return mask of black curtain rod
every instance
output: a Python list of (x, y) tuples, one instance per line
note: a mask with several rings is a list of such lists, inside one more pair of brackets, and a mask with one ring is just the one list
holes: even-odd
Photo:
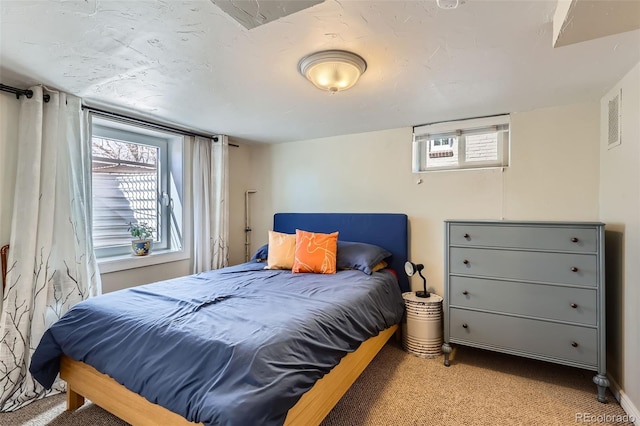
[[(163, 130), (190, 136), (196, 136), (214, 139), (214, 142), (218, 142), (219, 138), (216, 136), (209, 135), (188, 130), (176, 128), (168, 125), (151, 122), (144, 120), (130, 117), (116, 113), (84, 105), (81, 108), (93, 113), (107, 117), (120, 119), (126, 121), (140, 124), (160, 130)], [(3, 91), (15, 94), (17, 99), (22, 95), (30, 99), (33, 95), (33, 91), (16, 88), (2, 84), (0, 84), (0, 90)], [(48, 102), (50, 99), (50, 95), (44, 93), (43, 98), (44, 102)], [(229, 146), (238, 147), (240, 145), (229, 143)]]
[[(135, 118), (120, 114), (84, 105), (81, 108), (95, 114), (106, 117), (119, 119), (125, 121), (144, 125), (145, 126), (160, 130), (169, 131), (190, 136), (198, 136), (213, 139), (215, 143), (220, 139), (216, 136), (209, 135), (188, 130), (178, 128), (163, 124), (152, 122), (137, 118)], [(229, 143), (229, 146), (238, 147), (240, 145)]]
[[(2, 84), (0, 84), (0, 91), (3, 91), (15, 94), (17, 100), (22, 95), (27, 97), (29, 100), (33, 95), (33, 91), (28, 89), (25, 90), (16, 88)], [(50, 94), (44, 94), (43, 97), (44, 102), (49, 102), (50, 98)]]

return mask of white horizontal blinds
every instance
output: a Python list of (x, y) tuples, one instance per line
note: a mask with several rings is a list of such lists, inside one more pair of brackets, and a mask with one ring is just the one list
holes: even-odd
[(93, 214), (94, 246), (98, 248), (124, 245), (128, 246), (132, 237), (128, 230), (129, 223), (144, 222), (158, 230), (158, 186), (159, 170), (158, 166), (159, 148), (156, 147), (93, 137), (93, 193), (94, 207)]
[(438, 123), (415, 127), (413, 142), (413, 171), (418, 172), (434, 170), (447, 170), (492, 167), (503, 167), (508, 165), (509, 131), (509, 114), (491, 117)]

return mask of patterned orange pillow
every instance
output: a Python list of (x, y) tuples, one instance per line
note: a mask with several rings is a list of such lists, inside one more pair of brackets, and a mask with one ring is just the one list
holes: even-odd
[(338, 232), (327, 234), (309, 232), (300, 230), (296, 230), (296, 237), (295, 258), (292, 273), (311, 273), (332, 274), (336, 273), (336, 260)]
[(295, 257), (296, 235), (292, 234), (287, 234), (271, 231), (269, 231), (269, 245), (267, 261), (267, 266), (263, 269), (292, 269)]

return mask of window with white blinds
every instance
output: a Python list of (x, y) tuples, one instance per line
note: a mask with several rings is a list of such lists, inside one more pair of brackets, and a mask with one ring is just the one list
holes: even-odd
[[(179, 194), (170, 176), (183, 171), (171, 169), (172, 160), (171, 156), (177, 149), (170, 149), (169, 144), (178, 139), (175, 135), (154, 130), (153, 131), (100, 118), (94, 118), (92, 125), (93, 233), (93, 242), (98, 258), (102, 258), (130, 254), (132, 237), (128, 229), (130, 223), (145, 223), (153, 228), (153, 251), (173, 250), (182, 248), (180, 238), (176, 238), (183, 226), (174, 219), (179, 215), (173, 214), (174, 200)], [(181, 145), (179, 139), (176, 145)]]
[(412, 168), (413, 172), (419, 172), (496, 167), (505, 167), (509, 165), (509, 135), (510, 115), (505, 115), (437, 123), (414, 127), (413, 136), (413, 161)]

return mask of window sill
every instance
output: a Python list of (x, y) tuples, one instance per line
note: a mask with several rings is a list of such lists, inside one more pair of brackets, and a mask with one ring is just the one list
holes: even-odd
[(97, 260), (100, 272), (102, 274), (143, 267), (190, 259), (189, 253), (185, 250), (175, 251), (177, 250), (160, 250), (151, 252), (148, 256), (125, 255), (108, 257), (102, 258)]
[(496, 170), (500, 169), (504, 172), (509, 166), (505, 165), (503, 166), (492, 166), (476, 167), (458, 168), (454, 168), (428, 169), (416, 171), (413, 173), (432, 173), (447, 172), (470, 171), (492, 170)]

